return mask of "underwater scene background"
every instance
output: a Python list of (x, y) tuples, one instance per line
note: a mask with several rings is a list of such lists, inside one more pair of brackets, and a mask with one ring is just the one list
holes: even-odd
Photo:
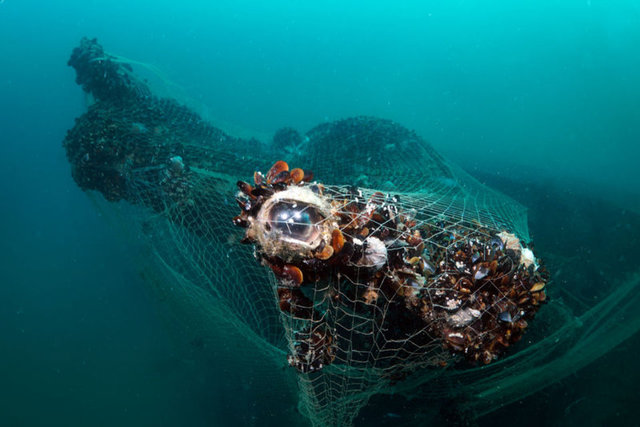
[[(385, 117), (417, 131), (440, 153), (484, 183), (516, 199), (529, 209), (529, 229), (536, 249), (551, 269), (550, 303), (565, 300), (584, 308), (639, 271), (640, 177), (637, 164), (640, 152), (640, 1), (352, 2), (222, 1), (210, 2), (118, 1), (50, 2), (0, 0), (0, 153), (5, 164), (0, 170), (2, 251), (0, 297), (0, 424), (10, 425), (307, 425), (297, 410), (296, 386), (275, 388), (248, 366), (233, 364), (233, 343), (211, 341), (185, 313), (169, 309), (135, 265), (139, 250), (73, 181), (61, 141), (88, 104), (66, 60), (82, 36), (97, 37), (108, 51), (136, 62), (158, 90), (187, 104), (229, 133), (269, 141), (276, 130), (286, 125), (304, 131), (320, 123), (358, 115)], [(636, 355), (640, 342), (637, 332), (594, 362), (541, 391), (504, 407), (496, 406), (468, 425), (638, 425)], [(424, 423), (429, 402), (377, 395), (355, 420), (356, 425), (410, 425)], [(614, 311), (603, 316), (602, 322), (638, 322)], [(450, 417), (444, 405), (436, 422), (444, 423)], [(264, 159), (263, 170), (278, 159)], [(294, 376), (283, 366), (283, 377)]]

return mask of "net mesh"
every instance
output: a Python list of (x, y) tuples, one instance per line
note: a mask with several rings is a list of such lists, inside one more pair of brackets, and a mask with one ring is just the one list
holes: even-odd
[[(451, 326), (449, 348), (462, 350), (464, 337), (474, 337), (480, 349), (476, 355), (483, 358), (484, 338), (502, 333), (498, 316), (510, 307), (517, 307), (521, 295), (500, 283), (512, 272), (510, 268), (474, 285), (470, 282), (467, 296), (451, 290), (464, 279), (448, 280), (453, 277), (449, 268), (435, 268), (427, 281), (420, 283), (420, 276), (407, 272), (415, 281), (405, 280), (400, 288), (386, 289), (395, 286), (397, 278), (394, 274), (384, 276), (380, 281), (371, 276), (368, 266), (356, 267), (346, 275), (334, 269), (297, 298), (290, 298), (297, 307), (283, 310), (280, 316), (288, 343), (288, 350), (294, 359), (291, 364), (302, 368), (298, 377), (303, 413), (320, 425), (348, 425), (373, 393), (392, 390), (412, 374), (424, 379), (438, 376), (444, 365), (456, 362), (456, 358), (443, 345), (443, 328)], [(410, 215), (410, 227), (398, 234), (398, 224), (390, 219), (365, 219), (369, 236), (391, 233), (397, 237), (384, 241), (391, 248), (405, 235), (413, 235), (421, 230), (430, 267), (443, 263), (472, 242), (490, 241), (497, 231), (516, 230), (526, 235), (526, 224), (521, 217), (525, 213), (521, 207), (496, 193), (490, 193), (479, 199), (467, 189), (479, 185), (468, 179), (467, 188), (448, 183), (428, 192), (393, 193), (394, 207), (400, 209), (399, 215)], [(369, 210), (354, 206), (381, 196), (378, 191), (344, 186), (326, 186), (322, 195), (339, 207), (336, 215), (347, 215), (349, 223), (357, 223), (365, 216), (372, 216)], [(487, 206), (500, 206), (502, 212), (512, 212), (516, 217), (509, 218), (487, 211)], [(271, 275), (271, 287), (278, 291), (285, 289), (278, 277)], [(441, 165), (436, 173), (447, 172), (446, 180), (457, 179), (455, 174)], [(325, 365), (320, 372), (313, 372), (317, 359)], [(354, 230), (352, 236), (345, 232), (345, 240), (352, 240), (361, 237)], [(435, 178), (423, 170), (426, 179), (438, 182)], [(388, 141), (393, 132), (380, 133)], [(370, 119), (365, 119), (367, 124), (362, 128), (368, 132)], [(389, 174), (381, 174), (382, 179), (389, 180)], [(421, 159), (430, 162), (436, 161), (433, 157)], [(277, 292), (282, 309), (282, 293)], [(476, 350), (464, 349), (469, 356)], [(342, 143), (335, 134), (330, 137)], [(384, 123), (393, 129), (394, 124)]]
[[(578, 317), (558, 300), (544, 307), (525, 340), (490, 364), (464, 364), (464, 339), (486, 345), (485, 337), (502, 337), (506, 331), (504, 313), (509, 313), (508, 325), (519, 321), (513, 307), (538, 305), (544, 299), (524, 288), (528, 301), (500, 281), (507, 275), (498, 265), (461, 292), (459, 283), (445, 283), (449, 276), (435, 264), (454, 265), (459, 250), (471, 258), (467, 243), (474, 241), (479, 249), (490, 250), (497, 233), (510, 233), (524, 248), (529, 240), (526, 209), (513, 200), (485, 186), (438, 155), (421, 137), (391, 121), (361, 117), (323, 124), (302, 135), (288, 128), (277, 133), (271, 143), (231, 137), (173, 100), (155, 97), (122, 61), (105, 53), (95, 40), (84, 39), (69, 61), (78, 73), (78, 81), (96, 100), (68, 133), (64, 143), (76, 183), (85, 190), (96, 190), (113, 206), (118, 206), (129, 233), (145, 243), (144, 266), (160, 294), (200, 313), (201, 327), (214, 329), (226, 325), (219, 339), (239, 341), (237, 352), (250, 348), (268, 368), (261, 371), (265, 376), (282, 377), (281, 371), (272, 367), (288, 363), (305, 367), (295, 374), (299, 389), (299, 409), (315, 425), (349, 425), (375, 393), (397, 393), (437, 401), (463, 392), (474, 397), (467, 403), (480, 415), (499, 405), (525, 396), (587, 364), (638, 329), (638, 317), (629, 317), (621, 327), (611, 319), (631, 312), (638, 299), (636, 275)], [(240, 244), (242, 233), (230, 220), (238, 214), (236, 180), (250, 177), (283, 156), (291, 164), (303, 166), (325, 184), (322, 197), (335, 205), (336, 215), (350, 216), (355, 223), (367, 214), (366, 226), (369, 237), (389, 233), (399, 242), (416, 231), (423, 245), (414, 262), (421, 270), (432, 269), (427, 282), (405, 279), (401, 287), (390, 292), (383, 290), (396, 279), (385, 277), (372, 284), (371, 265), (352, 266), (347, 275), (335, 269), (291, 299), (293, 308), (282, 310), (282, 278), (257, 262), (253, 246)], [(406, 221), (400, 223), (370, 215), (362, 206), (382, 196), (375, 209), (392, 206)], [(346, 240), (360, 239), (363, 227), (351, 230), (343, 226)], [(240, 371), (247, 358), (229, 359)], [(322, 368), (309, 370), (308, 365), (324, 360)], [(525, 271), (511, 264), (509, 273)]]

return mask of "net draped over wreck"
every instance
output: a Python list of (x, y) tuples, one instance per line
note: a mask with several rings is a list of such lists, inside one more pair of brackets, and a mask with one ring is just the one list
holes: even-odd
[[(546, 300), (546, 280), (534, 257), (526, 260), (529, 238), (526, 209), (513, 200), (485, 186), (443, 158), (420, 136), (391, 121), (364, 116), (321, 124), (304, 134), (288, 128), (277, 132), (270, 143), (234, 137), (204, 121), (198, 114), (172, 99), (157, 97), (124, 60), (105, 52), (96, 40), (84, 39), (69, 60), (84, 91), (94, 99), (63, 141), (75, 181), (82, 189), (98, 191), (111, 204), (125, 205), (127, 227), (146, 243), (147, 275), (168, 298), (182, 298), (193, 310), (203, 312), (203, 327), (227, 325), (228, 334), (240, 337), (256, 359), (291, 365), (299, 386), (299, 409), (315, 425), (349, 425), (375, 393), (399, 393), (420, 398), (423, 405), (464, 394), (471, 409), (480, 415), (501, 404), (522, 398), (585, 364), (637, 329), (637, 322), (615, 330), (600, 320), (604, 306), (596, 306), (577, 318), (563, 304), (547, 304), (534, 321), (533, 316)], [(262, 188), (260, 197), (286, 191), (286, 185), (303, 187), (322, 184), (321, 196), (330, 202), (322, 218), (332, 217), (340, 233), (313, 250), (314, 268), (302, 263), (296, 270), (287, 262), (264, 256), (264, 248), (240, 244), (243, 234), (231, 220), (240, 213), (236, 197), (238, 180), (252, 181), (238, 200), (256, 209), (254, 188)], [(314, 180), (304, 181), (287, 169), (286, 180), (266, 171), (279, 158), (314, 173)], [(608, 306), (628, 309), (630, 284), (609, 295)], [(344, 252), (344, 240), (352, 246), (343, 271), (330, 262)], [(320, 268), (315, 284), (297, 282), (292, 272), (308, 276)], [(247, 355), (229, 360), (240, 371)], [(528, 343), (513, 349), (527, 328)], [(252, 179), (260, 169), (269, 179)]]

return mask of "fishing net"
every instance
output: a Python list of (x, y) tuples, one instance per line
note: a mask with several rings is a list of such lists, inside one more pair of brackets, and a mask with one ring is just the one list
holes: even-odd
[[(597, 304), (578, 313), (558, 300), (546, 305), (544, 269), (530, 252), (526, 209), (513, 200), (485, 186), (441, 157), (418, 135), (390, 121), (360, 117), (322, 124), (303, 135), (292, 129), (279, 130), (270, 142), (232, 137), (176, 101), (155, 96), (123, 59), (107, 54), (95, 40), (83, 39), (68, 63), (77, 70), (77, 81), (95, 100), (67, 134), (64, 143), (75, 180), (82, 189), (99, 192), (108, 203), (99, 202), (103, 210), (113, 206), (126, 229), (146, 247), (141, 261), (148, 279), (165, 299), (171, 300), (202, 329), (216, 330), (216, 339), (229, 345), (229, 369), (245, 370), (248, 363), (266, 383), (287, 386), (293, 374), (299, 386), (299, 410), (314, 425), (349, 425), (374, 394), (402, 394), (426, 407), (457, 396), (467, 409), (479, 415), (525, 396), (581, 368), (640, 328), (637, 316), (616, 324), (615, 318), (631, 313), (638, 300), (638, 276), (632, 276)], [(343, 270), (329, 263), (347, 252), (334, 235), (322, 248), (314, 248), (313, 269), (293, 255), (280, 264), (265, 254), (265, 240), (252, 245), (241, 244), (243, 233), (231, 220), (239, 213), (237, 180), (251, 180), (257, 170), (266, 171), (278, 158), (312, 172), (321, 185), (287, 170), (283, 177), (258, 175), (255, 186), (271, 196), (297, 187), (311, 191), (332, 211), (320, 216), (344, 222), (336, 229), (353, 251), (343, 257)], [(301, 273), (318, 276), (311, 287), (296, 278)], [(252, 204), (252, 183), (239, 202)], [(397, 266), (381, 274), (382, 264), (390, 266), (397, 253)], [(278, 366), (291, 365), (285, 375)]]

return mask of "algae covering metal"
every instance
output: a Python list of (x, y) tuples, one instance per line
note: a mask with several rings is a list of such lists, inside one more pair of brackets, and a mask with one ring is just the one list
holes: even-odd
[[(192, 306), (203, 328), (218, 328), (221, 343), (233, 339), (228, 368), (242, 371), (248, 360), (255, 360), (261, 374), (284, 386), (295, 372), (299, 390), (299, 409), (315, 425), (349, 425), (375, 393), (403, 393), (428, 406), (456, 396), (468, 396), (463, 403), (480, 415), (500, 404), (522, 398), (588, 363), (637, 330), (640, 322), (636, 316), (621, 326), (606, 320), (607, 312), (629, 312), (637, 301), (636, 276), (578, 318), (562, 303), (551, 300), (534, 320), (533, 316), (546, 298), (544, 270), (530, 253), (526, 209), (513, 200), (485, 186), (438, 155), (428, 143), (414, 133), (391, 121), (362, 116), (323, 124), (302, 135), (289, 128), (278, 132), (271, 143), (230, 136), (175, 100), (157, 97), (125, 60), (105, 52), (95, 39), (83, 39), (68, 61), (77, 71), (77, 81), (94, 100), (63, 141), (75, 180), (82, 189), (96, 191), (118, 209), (120, 221), (148, 247), (143, 262), (148, 278), (165, 298), (175, 298), (187, 313)], [(291, 267), (264, 256), (264, 240), (258, 249), (260, 258), (270, 269), (256, 262), (252, 246), (239, 244), (243, 236), (230, 220), (238, 214), (236, 182), (282, 158), (311, 172), (326, 185), (323, 197), (331, 194), (346, 243), (375, 239), (382, 243), (384, 229), (392, 231), (406, 253), (390, 275), (405, 277), (390, 290), (384, 290), (381, 266), (389, 263), (387, 248), (370, 251), (370, 263), (350, 272), (333, 270), (306, 291), (297, 288), (304, 282)], [(402, 220), (378, 230), (369, 230), (376, 213), (383, 219), (385, 202)], [(323, 262), (344, 247), (330, 240), (318, 252)], [(368, 215), (367, 221), (348, 229), (348, 212)], [(302, 177), (277, 179), (275, 170), (266, 186), (302, 181)], [(385, 324), (385, 313), (405, 307), (394, 315), (399, 324)], [(530, 275), (514, 293), (513, 276)], [(308, 300), (309, 314), (294, 309), (304, 299)], [(511, 348), (526, 327), (527, 342)], [(285, 373), (276, 368), (288, 359), (293, 368)], [(245, 196), (257, 198), (250, 187), (240, 186)], [(444, 283), (457, 267), (460, 278)], [(364, 257), (350, 259), (351, 267)], [(367, 203), (380, 199), (370, 210)], [(427, 312), (437, 320), (426, 321)], [(289, 298), (283, 309), (283, 293)]]

